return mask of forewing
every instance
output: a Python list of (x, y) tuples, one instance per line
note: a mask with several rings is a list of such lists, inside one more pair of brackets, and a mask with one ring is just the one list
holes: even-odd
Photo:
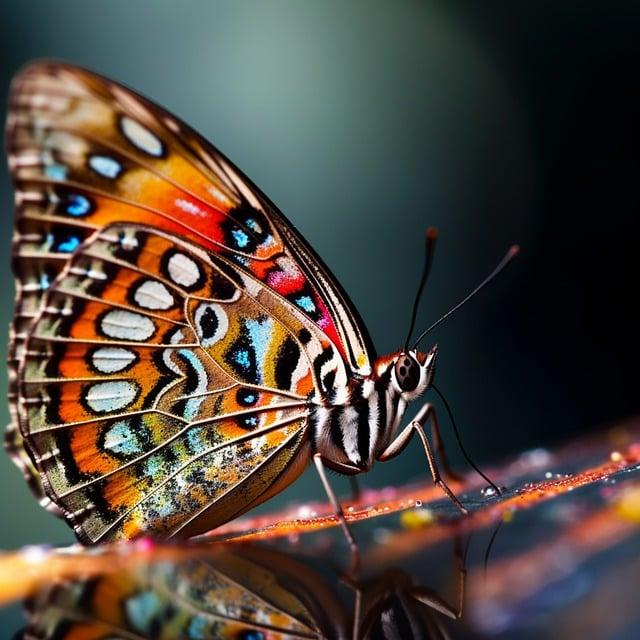
[(62, 510), (83, 541), (92, 542), (135, 537), (149, 532), (163, 536), (191, 535), (236, 516), (261, 498), (295, 461), (304, 443), (308, 401), (322, 384), (312, 362), (332, 347), (323, 332), (299, 311), (284, 312), (283, 305), (291, 306), (256, 279), (237, 270), (233, 264), (190, 243), (150, 228), (133, 225), (111, 225), (75, 250), (43, 298), (42, 306), (28, 333), (18, 374), (18, 421), (24, 442), (43, 482), (47, 497)]
[[(344, 360), (345, 373), (369, 373), (371, 357), (369, 339), (349, 301), (326, 268), (295, 232), (294, 228), (261, 192), (212, 146), (174, 116), (122, 86), (84, 70), (62, 64), (45, 62), (28, 67), (13, 81), (7, 136), (11, 170), (17, 193), (16, 271), (22, 291), (17, 311), (16, 332), (19, 338), (38, 307), (41, 294), (65, 263), (68, 254), (94, 230), (119, 221), (141, 222), (185, 237), (218, 254), (223, 255), (298, 308), (327, 336)], [(31, 250), (33, 241), (41, 247), (46, 238), (46, 250), (34, 256)]]

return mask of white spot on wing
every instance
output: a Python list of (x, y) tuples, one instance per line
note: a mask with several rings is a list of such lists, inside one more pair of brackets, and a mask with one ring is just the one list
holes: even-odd
[(97, 413), (107, 413), (119, 410), (124, 408), (133, 402), (138, 392), (138, 388), (135, 383), (128, 381), (114, 381), (94, 384), (88, 391), (85, 398), (86, 402), (91, 409)]
[(106, 373), (114, 373), (126, 369), (136, 358), (135, 353), (127, 349), (118, 347), (104, 347), (96, 350), (92, 356), (92, 361), (93, 365), (99, 372)]
[(189, 287), (195, 284), (200, 278), (200, 269), (194, 260), (182, 253), (176, 253), (168, 260), (168, 269), (169, 277), (176, 283), (183, 286)]
[(114, 159), (108, 156), (98, 155), (90, 156), (89, 163), (90, 167), (97, 173), (102, 176), (109, 179), (116, 179), (122, 171), (122, 165)]
[(104, 334), (114, 338), (135, 341), (144, 341), (151, 337), (155, 331), (155, 326), (151, 319), (142, 315), (124, 310), (116, 309), (107, 313), (103, 318), (101, 324), (101, 328)]
[(126, 116), (121, 119), (121, 125), (123, 133), (128, 140), (136, 147), (142, 151), (154, 157), (159, 157), (163, 155), (164, 149), (163, 143), (155, 134), (135, 120)]
[(182, 330), (183, 329), (179, 329), (174, 333), (173, 333), (170, 339), (170, 344), (180, 344), (184, 339), (184, 334)]
[(183, 211), (192, 215), (196, 215), (200, 217), (207, 218), (207, 213), (203, 211), (196, 205), (190, 201), (183, 198), (177, 198), (175, 201), (176, 206)]
[(165, 310), (170, 308), (174, 303), (174, 299), (172, 295), (164, 284), (160, 282), (152, 280), (147, 280), (140, 285), (136, 290), (134, 294), (134, 300), (139, 306), (147, 309), (158, 310)]

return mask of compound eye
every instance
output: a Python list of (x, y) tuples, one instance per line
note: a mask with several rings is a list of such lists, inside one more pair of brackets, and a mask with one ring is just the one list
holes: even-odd
[(414, 390), (417, 388), (420, 378), (420, 367), (416, 360), (414, 360), (410, 355), (401, 355), (396, 362), (395, 367), (395, 375), (401, 390), (409, 392)]

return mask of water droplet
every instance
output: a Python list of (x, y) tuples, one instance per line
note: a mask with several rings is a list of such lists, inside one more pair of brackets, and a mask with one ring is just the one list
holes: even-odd
[(487, 486), (482, 489), (481, 490), (481, 494), (485, 497), (491, 497), (497, 495), (497, 493), (494, 487), (490, 486)]

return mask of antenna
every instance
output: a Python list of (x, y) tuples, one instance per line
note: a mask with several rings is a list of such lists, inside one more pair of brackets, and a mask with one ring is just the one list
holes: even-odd
[(412, 311), (411, 319), (404, 347), (404, 352), (408, 351), (409, 342), (414, 329), (420, 300), (427, 280), (430, 272), (433, 259), (433, 254), (438, 233), (436, 227), (430, 227), (426, 230), (425, 239), (425, 259), (422, 274), (415, 298)]
[(478, 293), (497, 276), (502, 272), (519, 252), (521, 248), (517, 245), (512, 245), (503, 258), (489, 275), (474, 289), (462, 300), (425, 330), (418, 338), (412, 347), (415, 349), (425, 336), (451, 315), (463, 306), (473, 297)]

